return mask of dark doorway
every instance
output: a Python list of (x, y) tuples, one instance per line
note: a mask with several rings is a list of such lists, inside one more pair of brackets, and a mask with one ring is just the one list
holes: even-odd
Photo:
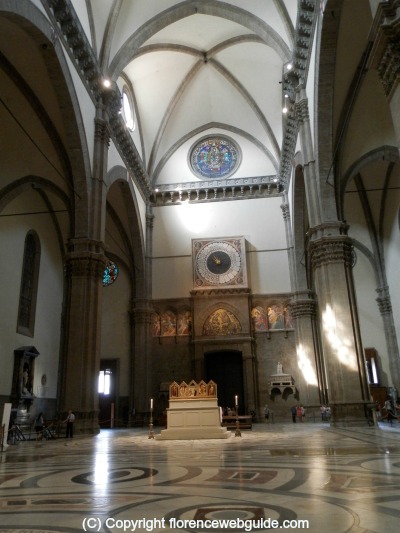
[(208, 352), (204, 354), (205, 370), (206, 381), (213, 380), (217, 384), (218, 396), (218, 404), (223, 408), (228, 407), (235, 408), (235, 397), (237, 394), (239, 401), (239, 413), (244, 415), (244, 396), (242, 352), (234, 350), (223, 350), (219, 351)]
[(116, 403), (117, 391), (116, 392), (118, 360), (115, 359), (100, 360), (100, 370), (98, 382), (99, 404), (99, 425), (103, 428), (110, 428), (116, 426), (116, 418), (117, 408)]

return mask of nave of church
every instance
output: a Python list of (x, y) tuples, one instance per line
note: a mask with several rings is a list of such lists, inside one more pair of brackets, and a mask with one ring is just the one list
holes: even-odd
[(0, 456), (0, 532), (5, 533), (42, 533), (96, 531), (104, 533), (127, 531), (181, 532), (215, 531), (219, 532), (272, 531), (274, 527), (284, 527), (289, 532), (304, 531), (311, 533), (397, 533), (400, 515), (400, 425), (381, 422), (379, 428), (333, 428), (317, 420), (309, 423), (256, 424), (251, 431), (243, 431), (241, 437), (231, 436), (228, 440), (160, 441), (148, 438), (149, 431), (147, 427), (124, 430), (102, 430), (96, 437), (19, 442)]
[(261, 422), (265, 404), (274, 411), (276, 422), (284, 422), (292, 404), (301, 403), (312, 416), (318, 416), (321, 405), (330, 406), (332, 427), (367, 427), (377, 408), (397, 402), (400, 385), (400, 292), (398, 266), (400, 259), (400, 175), (399, 0), (101, 0), (0, 0), (0, 329), (0, 406), (20, 428), (30, 428), (41, 412), (47, 421), (63, 421), (69, 409), (75, 413), (76, 435), (96, 435), (102, 426), (136, 427), (148, 419), (151, 405), (155, 418), (165, 417), (170, 383), (216, 382), (220, 408), (232, 408), (237, 397), (239, 414)]

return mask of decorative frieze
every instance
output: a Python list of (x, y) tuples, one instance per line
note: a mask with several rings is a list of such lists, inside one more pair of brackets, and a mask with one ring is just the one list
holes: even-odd
[(381, 81), (386, 95), (389, 99), (396, 89), (400, 78), (400, 0), (388, 0), (385, 2), (380, 2), (376, 13), (370, 38), (372, 45), (370, 57), (370, 65), (376, 68)]
[(399, 82), (400, 76), (400, 35), (395, 37), (395, 39), (388, 42), (378, 67), (378, 73), (384, 88), (386, 96), (390, 96)]
[(250, 294), (250, 289), (246, 288), (230, 288), (232, 289), (224, 288), (216, 288), (214, 289), (200, 289), (192, 290), (190, 293), (192, 297), (197, 296), (195, 297), (202, 296), (216, 296), (214, 295), (223, 296), (243, 294)]

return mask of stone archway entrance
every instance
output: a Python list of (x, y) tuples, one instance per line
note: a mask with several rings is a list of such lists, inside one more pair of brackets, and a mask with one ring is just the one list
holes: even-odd
[(218, 404), (222, 407), (230, 407), (234, 410), (235, 398), (237, 394), (239, 398), (239, 413), (243, 415), (245, 410), (244, 397), (243, 372), (243, 365), (242, 352), (237, 350), (219, 350), (215, 351), (204, 352), (204, 357), (205, 377), (206, 381), (212, 380), (216, 382), (218, 389)]

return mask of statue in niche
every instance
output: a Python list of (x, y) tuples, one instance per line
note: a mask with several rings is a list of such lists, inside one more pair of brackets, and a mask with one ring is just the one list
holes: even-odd
[(22, 396), (31, 396), (33, 391), (32, 392), (32, 387), (30, 375), (30, 370), (29, 365), (26, 361), (23, 366), (22, 379), (22, 384), (21, 388)]
[(277, 367), (277, 374), (283, 374), (283, 367), (281, 362), (278, 362)]

